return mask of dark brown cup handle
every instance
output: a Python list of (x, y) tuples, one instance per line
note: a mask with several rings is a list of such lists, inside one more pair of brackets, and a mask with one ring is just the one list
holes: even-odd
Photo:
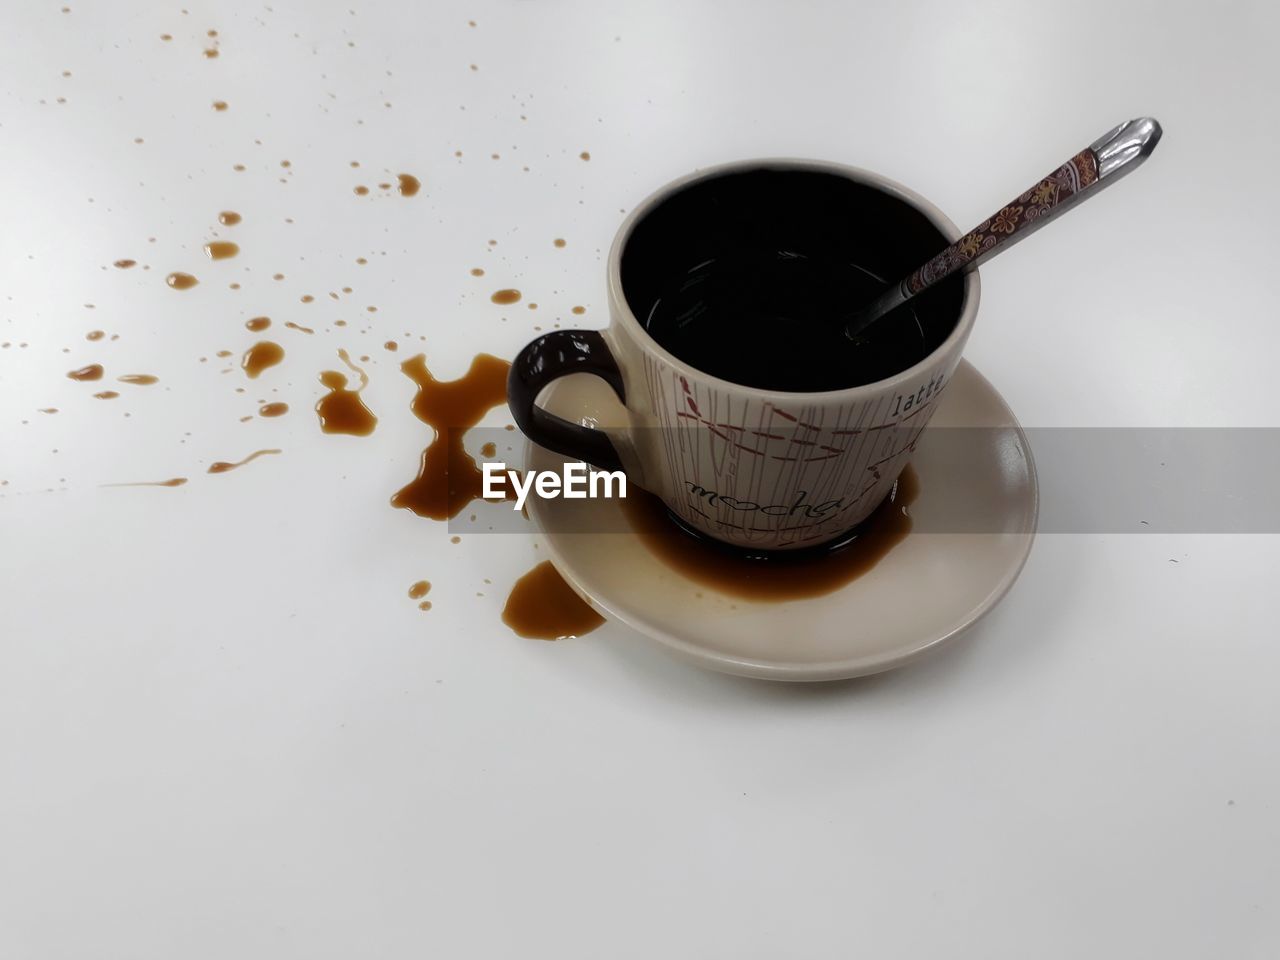
[(583, 330), (559, 330), (539, 337), (520, 351), (510, 367), (507, 385), (508, 403), (517, 424), (526, 436), (543, 447), (606, 470), (622, 470), (622, 464), (616, 449), (603, 431), (573, 423), (555, 415), (536, 405), (535, 401), (542, 389), (557, 378), (574, 373), (588, 373), (599, 377), (610, 385), (620, 401), (625, 402), (625, 390), (620, 369), (599, 332)]

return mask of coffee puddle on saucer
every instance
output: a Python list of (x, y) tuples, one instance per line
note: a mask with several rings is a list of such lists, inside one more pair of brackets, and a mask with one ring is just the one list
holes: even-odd
[(512, 589), (502, 613), (502, 621), (519, 636), (532, 639), (555, 640), (577, 637), (592, 631), (604, 623), (604, 619), (577, 595), (549, 561), (543, 561), (517, 580)]
[(788, 557), (751, 558), (687, 533), (671, 520), (665, 505), (657, 497), (633, 487), (620, 503), (634, 534), (661, 563), (692, 582), (741, 599), (763, 602), (776, 602), (820, 596), (837, 590), (868, 572), (910, 533), (913, 523), (908, 510), (919, 494), (919, 480), (912, 466), (906, 466), (889, 497), (859, 526), (856, 540), (831, 552)]

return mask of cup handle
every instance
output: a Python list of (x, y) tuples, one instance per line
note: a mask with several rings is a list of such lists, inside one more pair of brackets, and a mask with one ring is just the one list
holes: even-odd
[(604, 431), (574, 423), (550, 413), (535, 403), (541, 390), (554, 380), (571, 373), (586, 373), (601, 377), (625, 405), (625, 388), (620, 368), (599, 332), (588, 330), (558, 330), (539, 337), (523, 348), (512, 363), (507, 380), (508, 403), (517, 425), (529, 439), (548, 449), (610, 471), (623, 469), (617, 450)]

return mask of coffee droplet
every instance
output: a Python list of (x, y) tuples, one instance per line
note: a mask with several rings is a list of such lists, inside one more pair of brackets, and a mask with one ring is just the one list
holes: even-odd
[(292, 321), (286, 321), (284, 325), (286, 328), (293, 329), (306, 334), (314, 334), (314, 329), (300, 325)]
[(106, 400), (119, 398), (119, 393), (112, 390), (106, 390), (94, 394), (94, 398)]
[(217, 461), (211, 464), (207, 471), (210, 475), (224, 473), (245, 465), (260, 457), (268, 455), (277, 455), (281, 453), (281, 449), (263, 449), (252, 453), (240, 461), (232, 462)]
[(432, 607), (432, 602), (424, 600), (418, 604), (418, 609), (422, 611), (429, 611)]
[(123, 383), (137, 385), (151, 385), (157, 383), (159, 378), (153, 375), (137, 374), (128, 374), (117, 377), (118, 381)]
[(91, 364), (84, 367), (68, 372), (66, 376), (71, 379), (78, 381), (96, 381), (101, 379), (104, 373), (104, 369), (102, 365), (98, 364)]
[(228, 106), (227, 102), (218, 100), (220, 101), (213, 101), (213, 109), (218, 112), (222, 112), (227, 110)]
[(122, 269), (130, 269), (136, 265), (136, 261), (131, 259), (122, 259), (114, 261), (113, 265), (117, 268)]
[(219, 57), (219, 50), (216, 48), (205, 48), (202, 54), (207, 58), (211, 59)]
[(559, 248), (563, 248), (567, 245), (565, 239), (561, 238), (556, 238), (553, 242), (555, 247)]
[(572, 313), (576, 315), (583, 315), (586, 311), (584, 306), (579, 305), (575, 305), (572, 309)]
[(184, 477), (175, 477), (164, 481), (121, 483), (103, 484), (102, 487), (163, 487), (172, 488), (184, 485), (189, 481)]
[(428, 594), (432, 586), (429, 581), (422, 580), (415, 583), (409, 588), (408, 595), (411, 599), (420, 599)]
[(359, 196), (364, 196), (368, 194), (369, 190), (367, 186), (360, 185), (355, 187), (353, 192)]
[(220, 260), (230, 258), (236, 256), (239, 252), (239, 247), (236, 243), (227, 241), (213, 241), (204, 245), (204, 251), (211, 260)]
[(266, 418), (272, 418), (281, 416), (287, 413), (289, 409), (288, 404), (283, 402), (274, 402), (263, 404), (259, 409), (259, 416)]
[(247, 329), (254, 332), (259, 332), (270, 327), (271, 323), (270, 318), (264, 316), (249, 319), (244, 323)]
[(243, 356), (241, 365), (249, 378), (255, 379), (265, 370), (280, 363), (284, 358), (284, 350), (278, 344), (268, 341), (260, 341), (248, 349)]
[(577, 595), (549, 561), (543, 561), (517, 580), (510, 593), (502, 613), (502, 621), (519, 636), (532, 639), (557, 640), (580, 636), (596, 629), (606, 621)]
[(495, 457), (497, 448), (495, 442), (486, 442), (480, 449), (481, 455), (487, 458)]
[(86, 334), (86, 339), (90, 341), (96, 341), (101, 339), (105, 336), (105, 332), (101, 330), (94, 330)]
[(389, 351), (394, 352), (398, 350), (398, 345), (396, 341), (386, 341), (384, 344), (384, 348)]
[(592, 158), (588, 151), (582, 151), (579, 155), (580, 159), (584, 161), (588, 161)]
[(522, 295), (520, 291), (512, 288), (505, 288), (494, 292), (491, 296), (491, 301), (496, 304), (506, 305), (513, 304), (519, 301)]
[[(458, 380), (443, 382), (435, 379), (427, 368), (422, 354), (402, 362), (401, 370), (419, 386), (411, 408), (419, 419), (433, 428), (436, 436), (423, 452), (417, 476), (391, 498), (392, 506), (409, 510), (420, 517), (441, 521), (455, 516), (471, 502), (483, 496), (482, 471), (464, 447), (464, 431), (476, 425), (490, 409), (506, 403), (506, 382), (510, 364), (487, 353), (475, 356), (466, 374)], [(502, 487), (511, 496), (509, 483)]]
[(182, 272), (172, 272), (166, 278), (166, 283), (172, 288), (178, 290), (187, 290), (197, 285), (199, 281), (195, 276)]
[(484, 276), (485, 272), (482, 268), (473, 268), (470, 270), (470, 274), (475, 277), (479, 277)]
[(405, 197), (410, 197), (414, 196), (419, 192), (421, 185), (420, 181), (415, 176), (408, 174), (397, 174), (398, 190), (401, 195)]
[(347, 389), (347, 377), (338, 371), (323, 371), (319, 377), (321, 384), (330, 391), (317, 402), (315, 407), (322, 431), (327, 434), (340, 434), (356, 436), (367, 436), (373, 433), (379, 420), (363, 402), (359, 394), (368, 384), (368, 378), (364, 371), (353, 364), (345, 350), (338, 350), (339, 358), (359, 377), (360, 385), (356, 390)]
[(232, 226), (240, 223), (242, 218), (239, 213), (232, 211), (223, 211), (218, 214), (218, 220), (221, 225)]

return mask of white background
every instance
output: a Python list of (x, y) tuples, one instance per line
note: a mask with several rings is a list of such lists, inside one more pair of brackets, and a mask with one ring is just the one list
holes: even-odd
[[(693, 671), (617, 624), (558, 644), (518, 639), (498, 619), (509, 585), (539, 558), (531, 537), (464, 536), (388, 506), (430, 434), (407, 410), (414, 389), (396, 363), (420, 348), (439, 377), (458, 377), (479, 350), (510, 358), (541, 324), (604, 326), (602, 258), (624, 208), (697, 165), (766, 154), (820, 157), (877, 169), (922, 192), (966, 228), (1117, 122), (1148, 113), (1164, 122), (1165, 142), (1141, 173), (985, 269), (983, 305), (967, 354), (1029, 426), (1277, 426), (1277, 10), (1269, 4), (666, 2), (116, 2), (11, 0), (0, 15), (0, 170), (5, 188), (0, 260), (0, 520), (0, 956), (3, 960), (502, 957), (1273, 957), (1280, 949), (1276, 537), (1042, 536), (1009, 599), (964, 640), (917, 666), (870, 680), (815, 687), (772, 686)], [(322, 436), (310, 408), (339, 346), (372, 357), (366, 399), (382, 421), (370, 439)], [(213, 356), (254, 342), (242, 320), (268, 314), (287, 361), (252, 384)], [(200, 254), (223, 208), (242, 212), (240, 258), (211, 265)], [(163, 378), (154, 388), (72, 383), (63, 373), (87, 362)], [(419, 197), (351, 193), (404, 170), (424, 179)], [(264, 446), (285, 451), (220, 477), (203, 470)], [(289, 401), (287, 418), (239, 423), (262, 398)], [(539, 310), (490, 304), (497, 287), (518, 286)], [(162, 283), (174, 268), (196, 273), (202, 285), (180, 294)], [(418, 578), (434, 583), (427, 614), (404, 594)], [(181, 489), (99, 485), (188, 475)], [(220, 57), (203, 58), (207, 29), (219, 30)], [(312, 338), (281, 328), (286, 319), (318, 328)], [(121, 338), (87, 343), (95, 327)]]

